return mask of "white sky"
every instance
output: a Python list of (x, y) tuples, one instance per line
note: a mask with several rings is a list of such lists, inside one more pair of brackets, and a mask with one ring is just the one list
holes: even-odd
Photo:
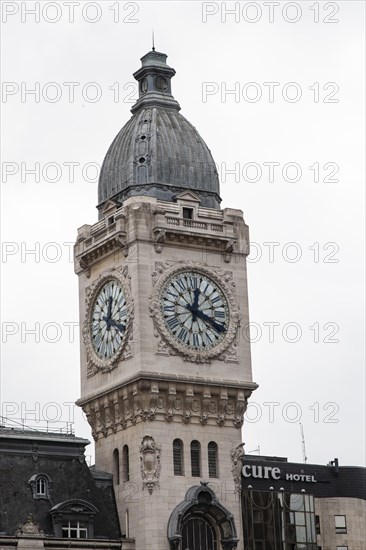
[[(226, 15), (222, 2), (79, 2), (73, 2), (74, 22), (70, 22), (71, 5), (64, 2), (2, 2), (2, 137), (2, 302), (1, 413), (13, 419), (21, 417), (34, 426), (34, 409), (43, 421), (57, 417), (64, 421), (75, 420), (75, 433), (91, 439), (89, 428), (78, 409), (71, 405), (79, 396), (79, 353), (78, 330), (70, 341), (70, 323), (78, 323), (78, 282), (69, 256), (79, 226), (97, 221), (97, 187), (94, 169), (82, 170), (89, 163), (101, 163), (112, 140), (130, 115), (133, 72), (140, 67), (140, 58), (151, 48), (151, 29), (155, 30), (156, 50), (168, 53), (168, 63), (176, 69), (172, 92), (181, 105), (183, 114), (195, 125), (210, 147), (221, 174), (237, 165), (241, 173), (237, 179), (229, 173), (221, 184), (222, 207), (242, 208), (254, 244), (248, 270), (252, 342), (253, 379), (261, 385), (253, 395), (243, 432), (247, 452), (260, 448), (260, 452), (302, 462), (299, 418), (304, 428), (308, 462), (325, 463), (338, 456), (341, 465), (364, 463), (364, 345), (363, 242), (364, 72), (364, 2), (354, 2), (260, 2), (226, 2), (226, 8), (238, 8), (236, 15)], [(74, 181), (70, 181), (68, 163), (77, 163)], [(25, 172), (39, 162), (40, 178)], [(66, 82), (78, 83), (73, 102)], [(40, 86), (39, 101), (25, 91)], [(273, 181), (269, 181), (269, 165), (276, 162)], [(255, 162), (262, 170), (260, 181), (254, 182), (256, 167)], [(29, 8), (39, 10), (39, 22), (28, 12)], [(39, 342), (26, 330), (34, 328), (39, 335)], [(202, 96), (207, 86), (213, 95)], [(96, 90), (102, 97), (93, 103)], [(270, 82), (275, 95), (270, 101)], [(224, 93), (236, 88), (238, 95)], [(271, 342), (270, 324), (275, 331)]]

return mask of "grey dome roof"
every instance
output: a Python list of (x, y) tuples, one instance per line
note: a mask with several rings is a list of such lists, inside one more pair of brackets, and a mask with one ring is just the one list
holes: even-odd
[(218, 174), (211, 152), (192, 124), (179, 113), (180, 108), (170, 92), (170, 78), (175, 74), (175, 70), (166, 65), (166, 55), (155, 52), (150, 52), (142, 58), (143, 66), (134, 75), (139, 82), (140, 97), (131, 110), (133, 115), (120, 131), (112, 143), (105, 157), (101, 170), (98, 189), (99, 208), (110, 198), (121, 202), (130, 196), (139, 195), (153, 196), (162, 200), (174, 200), (175, 196), (185, 190), (192, 190), (200, 197), (202, 206), (218, 208), (220, 203)]

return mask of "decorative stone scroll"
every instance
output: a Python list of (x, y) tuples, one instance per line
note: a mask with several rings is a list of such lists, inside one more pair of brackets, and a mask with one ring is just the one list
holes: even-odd
[(202, 425), (215, 425), (224, 426), (229, 423), (239, 430), (242, 426), (248, 399), (255, 385), (250, 388), (221, 388), (214, 386), (202, 385), (180, 382), (179, 385), (173, 382), (144, 379), (130, 383), (119, 390), (115, 390), (104, 396), (81, 404), (92, 430), (93, 439), (97, 440), (142, 422), (160, 421), (170, 423), (174, 421), (186, 424), (193, 422), (198, 422)]
[(243, 462), (244, 452), (244, 447), (245, 443), (241, 443), (233, 448), (231, 452), (232, 470), (233, 477), (236, 491), (240, 496), (241, 492), (241, 474)]
[(148, 489), (149, 494), (152, 494), (154, 487), (159, 484), (160, 470), (160, 456), (161, 448), (155, 441), (153, 437), (146, 435), (143, 439), (139, 449), (140, 453), (141, 472), (142, 476), (143, 487)]
[(15, 534), (18, 537), (39, 537), (44, 535), (43, 531), (40, 529), (39, 525), (34, 522), (34, 519), (32, 514), (30, 514), (27, 518), (25, 522), (23, 524), (19, 524), (19, 527)]

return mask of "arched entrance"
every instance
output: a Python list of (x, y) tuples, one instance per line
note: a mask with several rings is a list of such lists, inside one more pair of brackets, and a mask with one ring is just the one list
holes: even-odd
[(186, 493), (185, 500), (176, 506), (171, 515), (168, 524), (168, 538), (171, 550), (234, 550), (237, 546), (238, 540), (233, 516), (218, 500), (213, 490), (208, 487), (207, 483), (201, 482), (201, 485), (192, 487)]
[(217, 550), (217, 540), (215, 528), (207, 518), (191, 515), (183, 522), (182, 529), (182, 550)]

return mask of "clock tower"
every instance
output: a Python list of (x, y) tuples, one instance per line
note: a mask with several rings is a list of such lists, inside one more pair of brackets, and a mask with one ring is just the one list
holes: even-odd
[(97, 470), (112, 472), (116, 499), (122, 532), (135, 550), (200, 550), (243, 549), (240, 502), (240, 474), (243, 449), (241, 430), (247, 400), (257, 386), (252, 381), (249, 341), (244, 330), (248, 322), (246, 259), (249, 243), (248, 228), (239, 209), (220, 209), (219, 181), (215, 164), (209, 149), (197, 131), (180, 113), (180, 106), (171, 93), (171, 81), (176, 71), (167, 65), (165, 54), (152, 51), (142, 57), (142, 67), (134, 74), (139, 86), (139, 98), (131, 110), (132, 116), (113, 141), (105, 157), (99, 180), (99, 222), (79, 228), (75, 251), (75, 270), (79, 277), (81, 343), (81, 396), (78, 402), (87, 416), (95, 441)]

